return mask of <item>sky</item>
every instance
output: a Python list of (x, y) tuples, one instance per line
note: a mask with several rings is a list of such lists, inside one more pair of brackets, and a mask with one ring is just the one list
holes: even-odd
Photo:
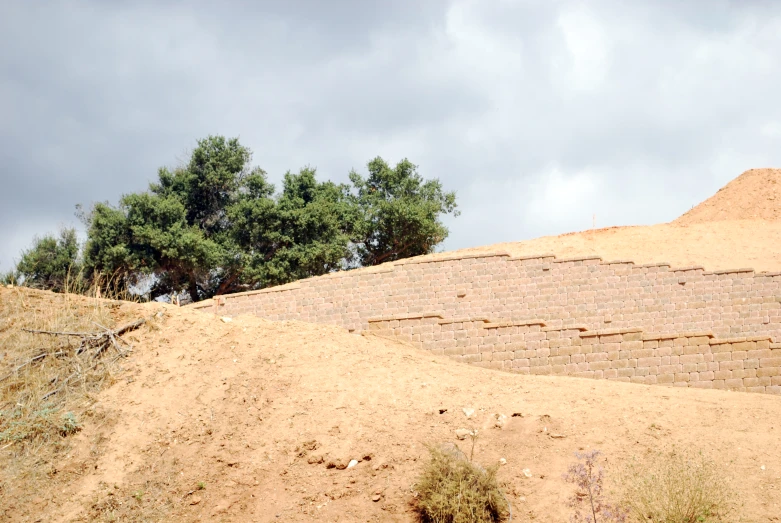
[(253, 165), (263, 168), (277, 185), (286, 171), (312, 165), (320, 178), (345, 183), (352, 168), (364, 174), (368, 161), (379, 155), (392, 164), (408, 157), (424, 178), (439, 178), (446, 189), (456, 191), (461, 216), (445, 218), (451, 234), (441, 248), (447, 250), (615, 225), (642, 225), (671, 221), (749, 168), (781, 166), (781, 2), (773, 0), (627, 1), (396, 0), (389, 2), (358, 0), (158, 1), (87, 1), (37, 2), (6, 0), (0, 3), (0, 271), (8, 271), (35, 237), (80, 224), (74, 213), (76, 204), (116, 203), (122, 194), (146, 190), (160, 167), (180, 164), (199, 139), (213, 134), (237, 138), (253, 151)]

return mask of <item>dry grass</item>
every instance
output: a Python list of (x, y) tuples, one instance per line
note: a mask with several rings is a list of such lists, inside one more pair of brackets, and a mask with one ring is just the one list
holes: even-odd
[(444, 449), (429, 446), (430, 458), (416, 486), (418, 493), (416, 500), (416, 507), (421, 521), (427, 523), (483, 523), (504, 521), (509, 511), (509, 505), (501, 491), (496, 476), (498, 467), (483, 468), (467, 459), (457, 447)]
[(667, 452), (654, 454), (645, 463), (633, 462), (628, 465), (622, 478), (625, 489), (623, 506), (627, 508), (633, 521), (645, 523), (691, 523), (732, 522), (739, 521), (737, 514), (738, 510), (737, 497), (725, 474), (725, 467), (720, 468), (702, 453), (684, 449), (677, 449)]
[(81, 338), (73, 336), (57, 336), (28, 332), (23, 329), (70, 332), (94, 332), (112, 328), (124, 319), (121, 302), (69, 294), (58, 294), (16, 287), (0, 290), (0, 410), (0, 449), (9, 450), (17, 456), (36, 453), (45, 445), (58, 442), (79, 429), (81, 415), (93, 401), (93, 395), (115, 379), (117, 354), (77, 353)]

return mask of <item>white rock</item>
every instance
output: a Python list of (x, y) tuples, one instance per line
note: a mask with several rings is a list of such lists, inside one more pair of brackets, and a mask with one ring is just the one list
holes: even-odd
[(358, 464), (358, 461), (354, 459), (350, 461), (347, 466), (348, 469), (354, 467)]
[(526, 468), (521, 471), (526, 478), (531, 478), (532, 476), (530, 469)]
[(221, 320), (226, 323), (232, 322), (232, 318), (230, 317), (224, 316), (220, 318), (222, 319)]
[(467, 418), (471, 418), (474, 414), (475, 410), (471, 408), (463, 408), (462, 410), (464, 414)]
[(499, 460), (499, 464), (501, 465), (505, 465), (507, 464), (507, 460), (504, 458), (500, 458)]
[(467, 429), (461, 428), (462, 429), (457, 429), (455, 432), (456, 438), (459, 440), (463, 440), (465, 439), (473, 433), (471, 431)]
[(494, 426), (497, 428), (503, 428), (506, 423), (507, 417), (506, 415), (499, 413), (498, 413), (494, 415), (495, 421)]
[(765, 469), (766, 471), (766, 469), (765, 465), (763, 465), (759, 468), (764, 471)]

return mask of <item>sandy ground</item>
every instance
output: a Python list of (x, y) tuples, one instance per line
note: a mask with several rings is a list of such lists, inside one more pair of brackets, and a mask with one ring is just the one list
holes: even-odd
[[(564, 503), (572, 488), (560, 478), (578, 449), (601, 449), (609, 467), (679, 444), (702, 450), (716, 459), (745, 502), (745, 521), (777, 521), (781, 511), (781, 398), (768, 395), (646, 386), (572, 378), (521, 376), (467, 366), (387, 340), (351, 334), (340, 328), (293, 322), (272, 322), (244, 316), (227, 323), (206, 313), (160, 305), (166, 312), (156, 329), (134, 333), (139, 348), (126, 364), (122, 380), (101, 394), (83, 431), (73, 437), (71, 449), (56, 462), (39, 464), (56, 470), (38, 492), (25, 492), (11, 481), (4, 487), (4, 515), (8, 521), (231, 521), (410, 521), (415, 482), (427, 453), (424, 445), (453, 441), (468, 451), (468, 445), (455, 439), (456, 428), (480, 429), (474, 459), (486, 465), (507, 459), (500, 472), (518, 521), (566, 522), (568, 513)], [(495, 413), (509, 416), (504, 428), (493, 428)], [(475, 417), (468, 419), (461, 409), (475, 408)], [(341, 469), (353, 458), (360, 461), (354, 468)], [(522, 472), (526, 467), (533, 473), (529, 479)]]

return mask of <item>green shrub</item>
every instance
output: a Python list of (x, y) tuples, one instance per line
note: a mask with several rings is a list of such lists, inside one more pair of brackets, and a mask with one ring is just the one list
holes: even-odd
[(692, 523), (731, 522), (736, 521), (735, 514), (737, 508), (735, 492), (728, 483), (723, 472), (712, 461), (702, 454), (688, 451), (673, 450), (666, 453), (658, 453), (645, 463), (634, 462), (627, 466), (623, 479), (625, 487), (623, 506), (627, 507), (633, 520), (644, 523)]
[(486, 470), (474, 463), (470, 462), (459, 449), (453, 445), (452, 449), (429, 447), (430, 458), (416, 486), (418, 493), (416, 507), (421, 521), (425, 523), (468, 523), (499, 522), (505, 519), (510, 509), (509, 505), (499, 487), (496, 476), (498, 466), (490, 467)]

